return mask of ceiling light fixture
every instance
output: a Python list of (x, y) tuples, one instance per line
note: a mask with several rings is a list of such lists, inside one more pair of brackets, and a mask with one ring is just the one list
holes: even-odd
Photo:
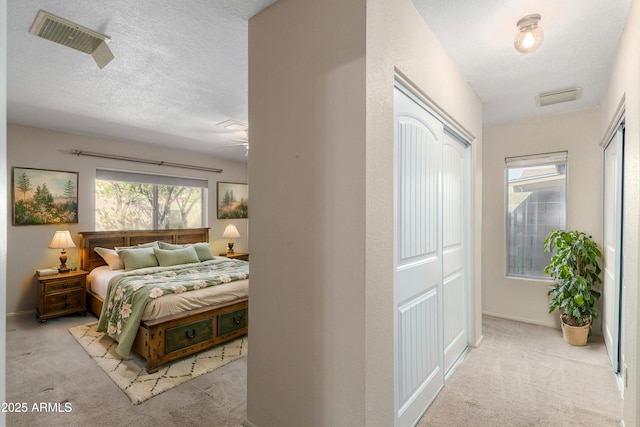
[(529, 53), (534, 51), (541, 45), (544, 38), (543, 32), (539, 24), (541, 17), (539, 14), (531, 14), (520, 19), (517, 23), (518, 30), (515, 37), (514, 43), (515, 49), (522, 53)]

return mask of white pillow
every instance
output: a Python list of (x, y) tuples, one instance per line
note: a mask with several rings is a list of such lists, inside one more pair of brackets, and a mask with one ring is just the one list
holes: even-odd
[(94, 247), (94, 251), (100, 255), (108, 265), (111, 270), (119, 270), (124, 269), (124, 264), (117, 252), (113, 249), (104, 248), (100, 247)]

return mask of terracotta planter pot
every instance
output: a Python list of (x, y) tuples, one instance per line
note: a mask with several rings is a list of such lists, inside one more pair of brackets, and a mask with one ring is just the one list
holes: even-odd
[(590, 327), (588, 323), (583, 326), (572, 326), (565, 324), (561, 317), (561, 324), (563, 335), (564, 340), (571, 345), (576, 346), (585, 346), (587, 343)]

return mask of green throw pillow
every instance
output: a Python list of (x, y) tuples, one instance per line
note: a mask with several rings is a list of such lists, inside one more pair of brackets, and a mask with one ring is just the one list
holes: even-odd
[(158, 249), (151, 247), (141, 247), (143, 248), (131, 249), (121, 249), (118, 253), (124, 264), (124, 269), (128, 271), (142, 268), (158, 266), (158, 261), (154, 253), (154, 249)]
[(160, 249), (171, 250), (179, 249), (183, 248), (188, 245), (177, 244), (173, 244), (160, 241), (158, 241), (158, 245)]
[(162, 242), (158, 242), (160, 249), (171, 250), (182, 249), (188, 247), (194, 247), (200, 262), (209, 260), (214, 259), (209, 243), (205, 242), (202, 242), (191, 244), (182, 245), (178, 244), (173, 244)]
[(153, 242), (145, 243), (133, 246), (125, 247), (115, 247), (114, 249), (118, 252), (122, 251), (120, 250), (130, 249), (147, 248), (151, 247), (151, 248), (155, 247), (159, 247), (159, 242), (155, 241)]
[(199, 259), (194, 247), (189, 246), (181, 249), (166, 249), (154, 248), (154, 253), (160, 266), (169, 266), (183, 264), (198, 263)]
[(201, 243), (196, 243), (192, 245), (194, 247), (200, 262), (209, 260), (214, 259), (213, 254), (212, 256), (211, 249), (209, 243), (203, 242)]

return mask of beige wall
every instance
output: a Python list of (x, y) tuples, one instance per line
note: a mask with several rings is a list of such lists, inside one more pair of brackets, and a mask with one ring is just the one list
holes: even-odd
[[(248, 173), (252, 190), (252, 285), (251, 290), (252, 348), (248, 365), (248, 424), (259, 426), (379, 426), (394, 425), (393, 364), (393, 89), (395, 72), (401, 73), (433, 101), (434, 105), (457, 120), (471, 134), (476, 165), (476, 207), (480, 207), (481, 103), (408, 0), (341, 1), (281, 0), (249, 22), (249, 120), (253, 131)], [(474, 293), (475, 339), (479, 338), (479, 260), (475, 258)], [(479, 209), (475, 209), (474, 224), (480, 223)], [(474, 231), (479, 251), (479, 226)]]
[(624, 108), (626, 121), (625, 140), (623, 238), (623, 304), (622, 361), (627, 370), (626, 374), (627, 382), (624, 388), (624, 424), (628, 427), (640, 425), (640, 293), (638, 289), (640, 285), (640, 202), (640, 29), (640, 0), (633, 0), (617, 53), (608, 86), (601, 103), (600, 125), (600, 136), (603, 141), (609, 138), (609, 134), (616, 118), (616, 112), (620, 105)]
[(407, 0), (378, 0), (367, 2), (367, 72), (366, 195), (367, 199), (366, 220), (366, 339), (367, 369), (366, 373), (367, 425), (393, 425), (393, 405), (392, 386), (394, 382), (393, 361), (394, 329), (390, 321), (393, 317), (393, 165), (394, 124), (393, 119), (393, 81), (398, 76), (403, 77), (426, 102), (470, 138), (472, 158), (472, 203), (471, 342), (478, 342), (482, 333), (481, 310), (481, 267), (480, 244), (481, 240), (482, 168), (481, 160), (484, 155), (482, 128), (482, 105), (479, 99), (412, 4)]
[[(567, 228), (582, 230), (593, 236), (596, 241), (602, 244), (602, 192), (603, 156), (599, 141), (599, 113), (596, 108), (581, 111), (492, 126), (484, 129), (483, 184), (483, 253), (494, 255), (483, 257), (483, 290), (482, 301), (484, 313), (559, 328), (558, 312), (549, 315), (547, 290), (550, 281), (507, 277), (505, 271), (505, 158), (509, 157), (561, 151), (568, 151), (567, 202)], [(594, 329), (599, 329), (599, 322)]]
[[(7, 261), (6, 257), (7, 253), (6, 237), (7, 227), (7, 217), (6, 200), (8, 200), (6, 175), (6, 51), (6, 0), (0, 0), (0, 201), (0, 235), (0, 297), (6, 301), (6, 271)], [(0, 368), (0, 401), (6, 402), (5, 385), (4, 379), (6, 375), (5, 350), (5, 345), (0, 345)], [(0, 302), (0, 342), (5, 344), (6, 332), (6, 305)], [(0, 412), (0, 425), (5, 425), (5, 414)]]
[(247, 420), (257, 426), (355, 426), (364, 424), (364, 333), (365, 279), (364, 273), (365, 151), (365, 1), (320, 1), (280, 0), (249, 22), (249, 119), (253, 140), (249, 160), (249, 180), (252, 190), (250, 245), (252, 249), (250, 303), (252, 349), (248, 362)]
[[(212, 250), (216, 253), (226, 250), (226, 240), (220, 237), (228, 221), (216, 221), (216, 181), (247, 182), (247, 164), (224, 160), (179, 150), (155, 148), (140, 144), (134, 144), (57, 132), (13, 124), (9, 124), (7, 138), (7, 176), (10, 184), (11, 166), (79, 172), (78, 194), (79, 198), (79, 223), (68, 225), (77, 246), (79, 242), (76, 232), (94, 230), (95, 190), (95, 169), (101, 167), (209, 179), (208, 199), (208, 223)], [(54, 225), (13, 226), (9, 216), (7, 237), (8, 247), (7, 261), (9, 266), (6, 281), (12, 285), (7, 288), (6, 309), (8, 314), (35, 309), (37, 298), (34, 270), (58, 265), (59, 250), (47, 249), (53, 235), (59, 227)], [(134, 157), (199, 165), (223, 169), (221, 174), (96, 158), (76, 156), (62, 153), (75, 148), (90, 151), (124, 155)], [(248, 220), (234, 220), (242, 237), (236, 240), (235, 250), (242, 252), (248, 251)], [(78, 265), (78, 249), (69, 249), (67, 265)]]

